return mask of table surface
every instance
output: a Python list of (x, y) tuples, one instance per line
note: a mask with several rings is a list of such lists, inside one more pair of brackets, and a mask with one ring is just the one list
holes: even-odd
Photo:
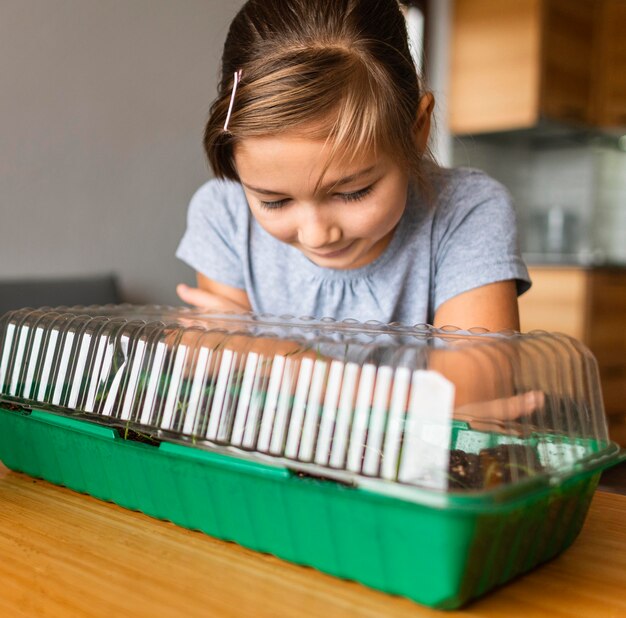
[(455, 612), (441, 612), (348, 582), (222, 541), (23, 475), (9, 471), (0, 464), (0, 616), (23, 617), (141, 616), (228, 617), (376, 617), (469, 616), (473, 617), (558, 616), (620, 618), (626, 615), (626, 496), (597, 492), (582, 533), (571, 548), (551, 562)]

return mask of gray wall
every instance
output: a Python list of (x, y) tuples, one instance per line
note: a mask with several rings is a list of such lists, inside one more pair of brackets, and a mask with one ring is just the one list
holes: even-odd
[(201, 147), (203, 125), (215, 90), (221, 48), (230, 20), (243, 2), (227, 0), (0, 0), (0, 279), (117, 272), (125, 298), (134, 302), (177, 303), (174, 287), (178, 281), (193, 281), (193, 272), (175, 259), (174, 251), (184, 228), (187, 203), (196, 188), (210, 176)]

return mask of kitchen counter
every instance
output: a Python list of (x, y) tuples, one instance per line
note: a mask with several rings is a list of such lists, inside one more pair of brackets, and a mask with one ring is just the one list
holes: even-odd
[(626, 263), (610, 261), (594, 261), (588, 257), (582, 256), (575, 254), (540, 254), (524, 253), (522, 256), (524, 261), (529, 267), (536, 268), (572, 268), (588, 270), (599, 270), (622, 271), (626, 270)]
[(117, 506), (7, 470), (0, 463), (0, 615), (15, 617), (96, 617), (101, 616), (216, 617), (223, 618), (247, 616), (262, 617), (401, 617), (442, 616), (503, 617), (573, 615), (579, 617), (626, 616), (626, 496), (597, 492), (583, 530), (573, 546), (560, 557), (469, 605), (464, 611), (442, 612), (425, 608), (407, 600), (388, 595), (222, 541)]

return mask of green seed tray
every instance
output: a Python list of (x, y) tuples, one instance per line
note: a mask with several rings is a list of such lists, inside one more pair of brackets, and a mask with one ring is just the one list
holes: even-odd
[[(7, 467), (186, 527), (340, 577), (437, 608), (452, 609), (557, 555), (573, 542), (581, 528), (602, 468), (615, 463), (616, 453), (611, 453), (563, 478), (529, 482), (512, 488), (454, 494), (410, 488), (411, 498), (381, 494), (331, 481), (294, 474), (289, 470), (176, 443), (163, 442), (153, 445), (125, 439), (112, 427), (42, 411), (0, 404), (0, 459)], [(455, 434), (471, 432), (468, 427)]]

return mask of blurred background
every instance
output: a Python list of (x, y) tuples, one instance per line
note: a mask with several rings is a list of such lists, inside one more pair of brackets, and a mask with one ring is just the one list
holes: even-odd
[(173, 256), (184, 229), (187, 204), (194, 191), (210, 177), (201, 146), (204, 123), (216, 88), (219, 60), (228, 25), (242, 2), (219, 0), (0, 0), (0, 201), (3, 240), (0, 244), (0, 278), (86, 277), (116, 274), (121, 297), (132, 302), (176, 303), (174, 287), (179, 280), (192, 281), (191, 272)]
[[(19, 304), (125, 301), (136, 303), (178, 304), (174, 289), (178, 281), (193, 282), (194, 274), (173, 256), (183, 231), (188, 201), (198, 186), (211, 177), (201, 147), (203, 127), (216, 87), (221, 49), (229, 23), (243, 1), (229, 0), (0, 0), (0, 204), (2, 239), (0, 246), (0, 309)], [(521, 298), (522, 330), (542, 329), (566, 332), (586, 342), (598, 358), (613, 433), (626, 443), (626, 71), (626, 0), (414, 0), (405, 6), (415, 58), (438, 102), (432, 148), (441, 164), (480, 167), (504, 183), (513, 195), (519, 217), (521, 245), (535, 282), (532, 290)]]
[[(483, 169), (502, 182), (512, 194), (517, 209), (522, 250), (531, 272), (533, 288), (519, 299), (522, 331), (538, 329), (563, 332), (587, 343), (598, 360), (606, 410), (610, 417), (612, 438), (626, 445), (626, 35), (626, 0), (447, 0), (417, 3), (413, 10), (425, 15), (426, 79), (434, 79), (442, 106), (444, 133), (437, 144), (439, 157), (451, 166), (468, 165)], [(444, 68), (427, 63), (438, 52), (437, 41), (444, 40), (449, 57)]]

